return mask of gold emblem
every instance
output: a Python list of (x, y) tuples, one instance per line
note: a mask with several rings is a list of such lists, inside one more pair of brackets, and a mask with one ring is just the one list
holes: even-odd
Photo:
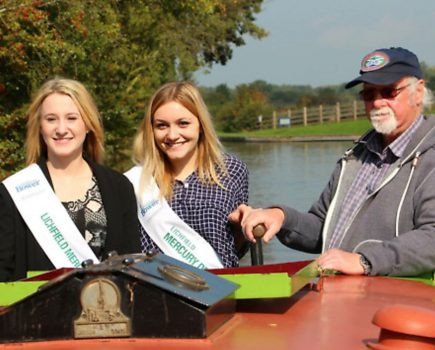
[(74, 322), (74, 338), (94, 338), (117, 337), (126, 337), (131, 336), (131, 320), (122, 313), (120, 305), (121, 303), (121, 294), (117, 285), (107, 278), (97, 278), (88, 282), (82, 289), (80, 299), (82, 310), (80, 315)]

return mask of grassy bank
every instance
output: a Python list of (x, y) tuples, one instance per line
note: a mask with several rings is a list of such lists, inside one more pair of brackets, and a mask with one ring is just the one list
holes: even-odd
[(344, 121), (340, 123), (329, 123), (307, 126), (296, 126), (288, 128), (269, 129), (235, 133), (227, 133), (219, 132), (219, 137), (252, 137), (259, 138), (257, 137), (274, 138), (298, 137), (327, 136), (335, 136), (360, 135), (366, 132), (371, 126), (369, 121), (365, 119), (361, 119), (354, 121)]

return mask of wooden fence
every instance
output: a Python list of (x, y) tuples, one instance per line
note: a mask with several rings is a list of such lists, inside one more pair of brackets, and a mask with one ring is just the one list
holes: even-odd
[(278, 128), (296, 126), (304, 126), (316, 124), (321, 124), (324, 122), (338, 122), (352, 120), (365, 117), (365, 112), (363, 103), (360, 101), (354, 101), (347, 104), (340, 104), (339, 102), (334, 105), (321, 105), (313, 107), (304, 107), (297, 109), (290, 109), (278, 111), (274, 111), (271, 116), (259, 116), (257, 124), (260, 129)]

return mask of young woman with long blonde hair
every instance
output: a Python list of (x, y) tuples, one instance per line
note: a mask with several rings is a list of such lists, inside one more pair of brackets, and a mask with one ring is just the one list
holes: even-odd
[[(135, 185), (139, 206), (139, 217), (143, 225), (141, 241), (143, 251), (158, 250), (200, 268), (237, 266), (242, 249), (237, 251), (234, 236), (227, 217), (239, 204), (246, 203), (248, 199), (248, 171), (246, 165), (236, 157), (225, 153), (214, 129), (211, 118), (197, 87), (189, 82), (183, 81), (168, 83), (160, 87), (151, 98), (149, 105), (134, 142), (134, 159), (137, 165), (127, 175)], [(161, 222), (168, 221), (167, 227)]]

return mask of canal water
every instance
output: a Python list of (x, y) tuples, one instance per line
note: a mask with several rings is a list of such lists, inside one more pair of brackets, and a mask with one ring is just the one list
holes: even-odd
[[(276, 204), (284, 204), (295, 208), (301, 211), (307, 211), (311, 205), (318, 197), (327, 183), (336, 163), (345, 150), (353, 146), (351, 141), (341, 142), (269, 142), (254, 143), (248, 142), (224, 142), (226, 151), (235, 154), (247, 164), (249, 171), (249, 204), (254, 207), (264, 207)], [(313, 259), (316, 255), (308, 254), (291, 249), (281, 244), (275, 237), (269, 244), (263, 244), (265, 264)], [(241, 261), (242, 266), (251, 265), (249, 252)]]

